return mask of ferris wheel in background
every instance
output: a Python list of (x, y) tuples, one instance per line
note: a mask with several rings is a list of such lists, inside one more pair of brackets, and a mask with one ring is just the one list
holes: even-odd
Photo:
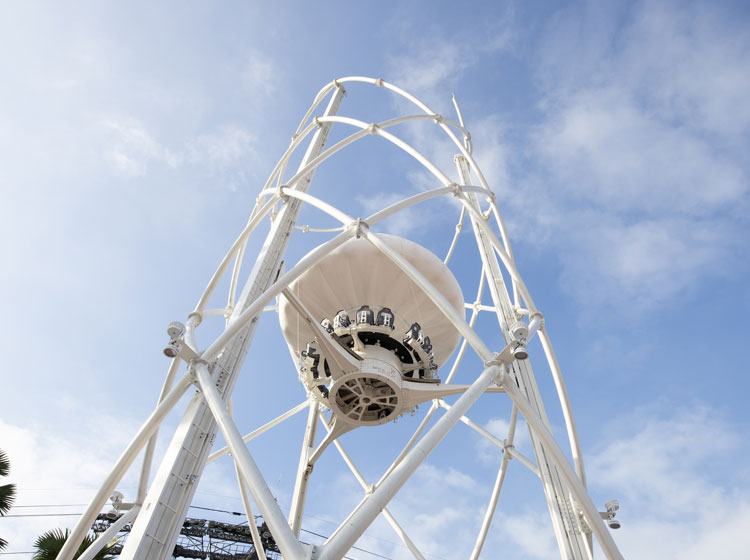
[[(74, 529), (57, 560), (69, 560), (136, 456), (145, 449), (137, 495), (127, 504), (119, 500), (123, 514), (80, 558), (91, 558), (124, 526), (133, 523), (120, 558), (169, 560), (205, 464), (229, 453), (235, 462), (239, 492), (249, 520), (256, 506), (286, 560), (340, 560), (381, 514), (416, 558), (424, 558), (405, 524), (395, 518), (387, 506), (432, 451), (458, 423), (465, 423), (499, 447), (502, 457), (474, 545), (465, 557), (479, 558), (493, 518), (510, 459), (516, 459), (540, 478), (562, 559), (592, 559), (592, 535), (610, 560), (622, 558), (603, 520), (616, 527), (614, 501), (601, 514), (588, 496), (579, 442), (562, 375), (540, 313), (518, 271), (494, 195), (472, 155), (471, 139), (456, 102), (457, 123), (436, 113), (412, 95), (381, 79), (351, 77), (333, 81), (320, 91), (260, 193), (248, 223), (229, 249), (185, 324), (172, 322), (165, 354), (173, 358), (156, 408), (127, 447)], [(362, 220), (307, 192), (317, 167), (337, 152), (369, 135), (376, 135), (411, 156), (437, 179), (437, 187), (400, 200)], [(235, 424), (231, 410), (232, 394), (261, 315), (276, 298), (282, 331), (308, 399), (244, 436)], [(313, 466), (324, 453), (339, 453), (363, 489), (362, 500), (323, 544), (307, 545), (299, 539)], [(282, 511), (245, 443), (303, 411), (308, 413), (290, 511)], [(456, 231), (443, 259), (408, 239), (375, 232), (382, 221), (437, 197), (452, 197), (459, 202)], [(423, 402), (430, 408), (420, 423), (401, 423), (409, 439), (378, 481), (367, 481), (339, 439), (345, 432), (373, 430), (413, 410)], [(368, 84), (397, 94), (416, 107), (416, 113), (372, 124), (338, 114), (347, 82)], [(526, 348), (534, 336), (539, 338), (562, 406), (573, 462), (572, 466), (553, 437)], [(333, 235), (291, 266), (284, 258), (302, 205), (315, 207), (341, 225), (325, 231)], [(398, 124), (428, 121), (441, 129), (456, 147), (450, 173), (392, 132)], [(471, 420), (472, 406), (487, 392), (512, 402), (506, 438), (499, 439)], [(449, 269), (464, 222), (470, 224), (482, 265), (472, 286), (460, 284)], [(191, 386), (198, 387), (149, 486), (151, 466), (159, 424)], [(240, 272), (249, 238), (270, 215), (271, 227), (244, 286), (240, 286)], [(503, 345), (493, 349), (474, 328), (480, 312), (495, 314)], [(226, 319), (222, 333), (201, 352), (197, 340), (201, 322)], [(474, 353), (482, 363), (469, 384), (452, 383), (467, 353)], [(520, 414), (527, 421), (534, 457), (525, 456), (513, 446)], [(208, 303), (223, 278), (229, 286), (225, 308), (208, 310)], [(355, 132), (326, 148), (329, 133), (333, 127), (350, 127)], [(263, 557), (262, 540), (254, 523), (249, 524), (259, 557)], [(305, 146), (297, 172), (287, 174), (287, 164)], [(217, 430), (221, 433), (228, 447), (211, 452)], [(489, 291), (492, 305), (482, 304), (484, 291)]]

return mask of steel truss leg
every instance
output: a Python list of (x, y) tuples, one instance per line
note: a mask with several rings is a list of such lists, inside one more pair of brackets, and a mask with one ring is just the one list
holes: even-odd
[(543, 443), (544, 447), (571, 491), (582, 510), (588, 524), (596, 536), (608, 560), (624, 560), (617, 547), (609, 531), (605, 526), (596, 507), (592, 502), (585, 488), (571, 467), (542, 418), (537, 414), (532, 405), (523, 394), (511, 376), (506, 376), (503, 386), (509, 396), (524, 416), (532, 431)]
[[(506, 269), (511, 276), (514, 288), (519, 290), (527, 306), (531, 309), (535, 309), (533, 302), (517, 271), (508, 251), (499, 241), (487, 222), (480, 209), (477, 195), (472, 192), (457, 196), (469, 214), (481, 259), (486, 272), (491, 296), (497, 312), (497, 318), (502, 331), (505, 335), (508, 329), (517, 319), (496, 255), (501, 255)], [(560, 476), (551, 465), (545, 447), (536, 436), (534, 430), (530, 432), (556, 537), (563, 560), (573, 558), (577, 559), (590, 558), (591, 554), (587, 541), (579, 532), (580, 524), (567, 490), (563, 486)], [(526, 360), (513, 364), (513, 370), (519, 383), (539, 416), (547, 423), (545, 410), (530, 365)], [(456, 156), (456, 163), (462, 182), (470, 183), (469, 161), (464, 156)]]

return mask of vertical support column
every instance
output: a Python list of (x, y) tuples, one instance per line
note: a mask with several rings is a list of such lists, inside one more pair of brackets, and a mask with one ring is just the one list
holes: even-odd
[[(530, 434), (541, 476), (551, 518), (561, 555), (564, 560), (584, 560), (591, 556), (575, 510), (566, 488), (558, 472), (547, 458), (547, 452), (543, 443), (531, 429)], [(491, 241), (484, 232), (477, 221), (481, 215), (478, 197), (475, 193), (471, 192), (466, 194), (469, 203), (478, 213), (469, 212), (473, 229), (482, 261), (486, 271), (491, 296), (497, 311), (498, 322), (504, 337), (507, 337), (508, 328), (516, 319), (510, 297), (497, 259)], [(512, 373), (531, 404), (547, 427), (549, 424), (533, 371), (528, 361), (518, 361), (513, 364)], [(468, 160), (464, 156), (458, 155), (455, 160), (460, 179), (463, 184), (470, 184), (471, 180)]]
[[(503, 384), (508, 395), (524, 416), (533, 434), (542, 441), (554, 467), (556, 473), (560, 473), (570, 491), (574, 495), (580, 506), (587, 521), (597, 538), (608, 560), (624, 560), (611, 535), (590, 498), (585, 487), (575, 473), (564, 454), (556, 442), (546, 422), (541, 419), (530, 403), (511, 379), (506, 379)], [(589, 559), (594, 555), (589, 554)]]
[[(202, 396), (198, 393), (190, 402), (163, 459), (120, 556), (121, 560), (169, 560), (177, 538), (215, 438), (217, 426)], [(230, 319), (231, 324), (249, 304), (269, 288), (275, 279), (284, 253), (295, 224), (301, 203), (298, 199), (290, 198), (281, 206)], [(258, 322), (258, 317), (241, 330), (223, 350), (212, 364), (213, 380), (225, 401), (231, 394)], [(322, 152), (332, 125), (325, 122), (318, 128), (300, 164), (300, 169)], [(344, 94), (343, 88), (337, 86), (324, 113), (329, 116), (337, 113)], [(312, 169), (293, 186), (298, 190), (306, 191), (315, 173)]]

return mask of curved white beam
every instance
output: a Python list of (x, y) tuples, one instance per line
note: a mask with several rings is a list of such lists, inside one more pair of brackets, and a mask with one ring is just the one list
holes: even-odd
[(348, 225), (355, 221), (355, 219), (319, 198), (312, 196), (305, 192), (295, 190), (295, 189), (283, 186), (281, 190), (284, 196), (296, 198), (311, 205), (341, 222), (344, 226)]
[[(458, 187), (454, 183), (448, 186), (440, 187), (419, 193), (406, 198), (387, 207), (373, 214), (364, 220), (370, 226), (375, 224), (402, 210), (414, 205), (439, 196), (450, 195), (454, 195)], [(483, 187), (469, 186), (461, 186), (460, 188), (467, 192), (472, 192), (485, 193), (487, 192)]]
[(576, 473), (580, 479), (584, 487), (586, 487), (586, 479), (580, 443), (574, 419), (570, 401), (558, 361), (547, 332), (543, 325), (537, 332), (547, 359), (557, 391), (559, 400), (561, 405)]
[[(485, 542), (492, 521), (504, 480), (510, 458), (508, 453), (504, 453), (495, 483), (480, 531), (471, 554), (470, 560), (478, 560), (480, 554)], [(507, 442), (512, 445), (514, 439), (517, 420), (517, 407), (514, 405), (511, 412), (511, 417), (508, 431)]]
[(414, 472), (464, 414), (485, 391), (501, 371), (500, 366), (491, 364), (477, 378), (472, 385), (438, 421), (410, 451), (393, 471), (382, 479), (374, 491), (365, 498), (345, 522), (319, 549), (318, 560), (339, 560), (351, 547)]
[(197, 313), (201, 313), (204, 309), (215, 288), (235, 254), (262, 219), (266, 216), (278, 199), (274, 196), (271, 200), (267, 201), (258, 213), (249, 222), (237, 238), (221, 262), (211, 279), (194, 310)]
[[(408, 100), (427, 114), (432, 117), (441, 117), (420, 100), (413, 95), (394, 85), (381, 79), (376, 79), (365, 77), (354, 76), (337, 79), (332, 83), (360, 82), (367, 83), (388, 89)], [(442, 119), (436, 121), (470, 163), (472, 170), (476, 175), (483, 187), (491, 191), (490, 187), (479, 166), (473, 156), (470, 149), (455, 136), (447, 124), (449, 121)], [(513, 255), (512, 250), (505, 225), (499, 214), (499, 210), (496, 209), (496, 218), (503, 242), (506, 250), (512, 259)], [(458, 123), (456, 126), (465, 136), (470, 135), (463, 125), (463, 123)], [(460, 111), (457, 111), (461, 120)]]
[[(153, 435), (149, 438), (143, 458), (136, 497), (136, 504), (142, 504), (146, 494), (158, 433), (158, 426)], [(173, 382), (182, 361), (180, 357), (174, 357), (171, 361), (157, 402), (162, 402), (172, 387)]]
[[(405, 545), (415, 557), (418, 560), (425, 560), (423, 556), (416, 546), (390, 512), (387, 508), (383, 508), (382, 514)], [(371, 488), (342, 445), (339, 438), (336, 438), (333, 443), (344, 461), (365, 492), (367, 493)], [(321, 422), (329, 433), (333, 430), (329, 427), (321, 411), (319, 415)]]
[[(437, 400), (434, 400), (430, 408), (421, 422), (401, 451), (397, 457), (383, 475), (378, 483), (394, 469), (408, 452), (420, 436), (435, 413), (439, 408)], [(455, 375), (459, 366), (462, 362), (465, 352), (468, 346), (468, 341), (464, 338), (461, 343), (460, 347), (453, 364), (444, 382), (449, 384)], [(484, 268), (481, 273), (475, 301), (480, 302), (482, 298), (485, 286), (485, 280), (486, 278)], [(479, 310), (474, 308), (468, 324), (473, 330), (479, 315)]]

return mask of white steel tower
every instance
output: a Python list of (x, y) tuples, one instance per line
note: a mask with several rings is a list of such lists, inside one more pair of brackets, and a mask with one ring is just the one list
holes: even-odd
[[(206, 463), (230, 454), (235, 463), (239, 491), (249, 520), (253, 519), (253, 502), (266, 522), (286, 560), (339, 560), (381, 514), (416, 558), (424, 558), (405, 523), (398, 521), (387, 507), (427, 457), (458, 424), (466, 424), (497, 447), (500, 460), (494, 485), (488, 491), (486, 512), (466, 557), (479, 559), (491, 525), (510, 460), (516, 459), (540, 479), (562, 559), (592, 559), (592, 535), (608, 559), (622, 558), (602, 518), (612, 520), (614, 509), (601, 514), (588, 496), (579, 442), (565, 386), (543, 319), (519, 273), (495, 197), (472, 154), (471, 138), (456, 102), (457, 122), (436, 113), (414, 96), (381, 79), (350, 77), (333, 81), (320, 91), (259, 195), (249, 221), (230, 248), (185, 323), (170, 323), (165, 354), (173, 358), (156, 408), (129, 444), (72, 532), (57, 560), (71, 560), (85, 534), (138, 454), (145, 449), (138, 491), (126, 512), (81, 557), (90, 558), (126, 524), (133, 523), (121, 559), (169, 560)], [(351, 144), (373, 134), (411, 156), (434, 177), (435, 187), (401, 199), (361, 220), (307, 191), (318, 166)], [(232, 394), (261, 315), (269, 309), (278, 312), (282, 332), (293, 358), (287, 372), (300, 377), (307, 399), (243, 437), (231, 414), (243, 396)], [(335, 448), (363, 488), (362, 500), (323, 544), (309, 545), (299, 541), (306, 500), (315, 462)], [(246, 443), (303, 410), (307, 417), (290, 509), (283, 512), (267, 482), (274, 474), (261, 472)], [(412, 241), (382, 233), (381, 222), (441, 197), (453, 198), (458, 223), (444, 259)], [(430, 407), (422, 419), (398, 423), (409, 439), (375, 483), (367, 481), (341, 442), (347, 432), (364, 433), (396, 420), (424, 402)], [(416, 112), (375, 123), (338, 115), (347, 83), (372, 85), (405, 99)], [(557, 394), (567, 430), (572, 465), (553, 436), (527, 350), (534, 336), (539, 339)], [(419, 122), (436, 126), (455, 147), (454, 162), (434, 162), (396, 133), (399, 127)], [(191, 386), (197, 389), (149, 486), (151, 467), (159, 424)], [(459, 283), (450, 267), (460, 250), (458, 239), (467, 217), (481, 262), (471, 289)], [(506, 438), (499, 439), (470, 418), (479, 399), (504, 399), (511, 404)], [(240, 270), (249, 238), (269, 216), (272, 224), (244, 287), (240, 288)], [(293, 264), (286, 256), (294, 233), (317, 231), (325, 240)], [(296, 222), (303, 204), (315, 208), (340, 224), (333, 228), (299, 227)], [(534, 457), (527, 457), (513, 446), (519, 414), (528, 424)], [(468, 352), (474, 353), (481, 365), (463, 384), (452, 383)], [(198, 341), (199, 325), (224, 318), (223, 332), (212, 341)], [(494, 337), (483, 336), (475, 326), (480, 312), (495, 315)], [(206, 308), (224, 277), (229, 288), (224, 308)], [(354, 130), (326, 149), (326, 142), (333, 126)], [(295, 173), (287, 173), (287, 165), (303, 146), (307, 146)], [(211, 452), (218, 431), (228, 445)], [(262, 556), (261, 539), (251, 521), (256, 548)], [(465, 302), (466, 288), (478, 293), (473, 301)]]

